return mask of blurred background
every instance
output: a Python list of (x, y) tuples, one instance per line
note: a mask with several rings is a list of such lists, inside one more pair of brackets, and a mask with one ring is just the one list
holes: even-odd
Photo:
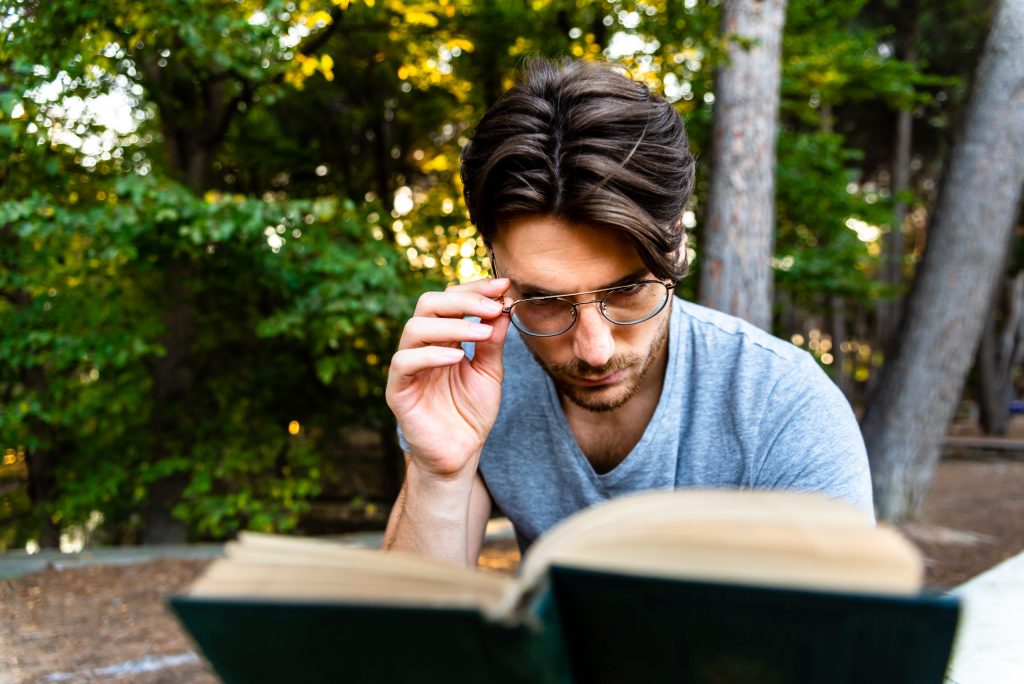
[[(685, 119), (700, 171), (696, 193), (685, 215), (694, 273), (678, 288), (681, 296), (698, 301), (716, 104), (715, 73), (727, 60), (719, 2), (690, 0), (294, 0), (165, 0), (154, 2), (71, 0), (3, 0), (0, 54), (0, 550), (224, 540), (241, 529), (322, 534), (382, 527), (402, 476), (402, 458), (383, 396), (388, 361), (418, 293), (484, 275), (483, 247), (466, 217), (458, 174), (459, 153), (474, 125), (529, 55), (613, 60), (670, 100)], [(869, 401), (925, 248), (932, 212), (993, 13), (993, 3), (972, 1), (789, 0), (781, 48), (773, 243), (771, 331), (812, 353), (860, 412)], [(950, 399), (959, 417), (995, 434), (1006, 432), (1020, 371), (1021, 240), (1016, 229), (999, 263), (998, 295), (974, 312), (990, 350)], [(977, 339), (968, 334), (961, 343), (971, 355)], [(968, 226), (984, 241), (987, 226)]]

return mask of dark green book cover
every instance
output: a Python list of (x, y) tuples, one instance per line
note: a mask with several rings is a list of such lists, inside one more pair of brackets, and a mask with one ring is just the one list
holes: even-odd
[(957, 599), (940, 595), (888, 596), (757, 587), (640, 577), (556, 567), (550, 571), (552, 591), (556, 599), (575, 682), (685, 682), (698, 684), (791, 683), (852, 684), (942, 684), (960, 611)]
[(581, 683), (686, 682), (713, 684), (779, 683), (866, 684), (942, 683), (960, 610), (955, 598), (934, 596), (898, 597), (767, 588), (662, 579), (553, 567), (545, 583), (509, 622), (497, 622), (469, 609), (393, 607), (310, 602), (174, 597), (170, 602), (216, 671), (227, 684), (271, 682), (464, 682)]

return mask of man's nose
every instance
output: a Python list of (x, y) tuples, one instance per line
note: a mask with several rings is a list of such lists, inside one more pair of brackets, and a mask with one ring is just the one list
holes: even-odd
[(577, 320), (572, 330), (574, 351), (575, 356), (582, 361), (593, 367), (600, 367), (607, 363), (612, 357), (614, 353), (614, 342), (611, 328), (612, 324), (604, 318), (598, 309), (599, 303), (587, 303), (577, 307)]

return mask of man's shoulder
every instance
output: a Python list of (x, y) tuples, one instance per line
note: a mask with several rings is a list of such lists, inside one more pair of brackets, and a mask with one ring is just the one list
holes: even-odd
[(695, 354), (706, 352), (714, 357), (734, 360), (767, 361), (773, 365), (786, 366), (807, 364), (811, 359), (810, 354), (789, 342), (776, 337), (740, 318), (677, 298), (675, 302), (676, 315), (675, 320), (676, 331), (688, 338), (691, 343), (698, 343), (694, 349)]

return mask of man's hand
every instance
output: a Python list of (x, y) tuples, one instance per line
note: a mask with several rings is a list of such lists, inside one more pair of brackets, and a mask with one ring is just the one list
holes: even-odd
[[(503, 376), (502, 351), (510, 320), (502, 312), (502, 304), (494, 299), (501, 297), (509, 287), (508, 279), (486, 279), (448, 288), (445, 292), (428, 292), (420, 297), (414, 315), (405, 326), (398, 349), (391, 362), (386, 391), (386, 399), (410, 447), (410, 468), (415, 467), (426, 477), (443, 479), (468, 477), (475, 472), (480, 452), (498, 414)], [(463, 342), (475, 342), (475, 357), (470, 361), (459, 346)], [(480, 317), (480, 323), (463, 320), (466, 315)]]

